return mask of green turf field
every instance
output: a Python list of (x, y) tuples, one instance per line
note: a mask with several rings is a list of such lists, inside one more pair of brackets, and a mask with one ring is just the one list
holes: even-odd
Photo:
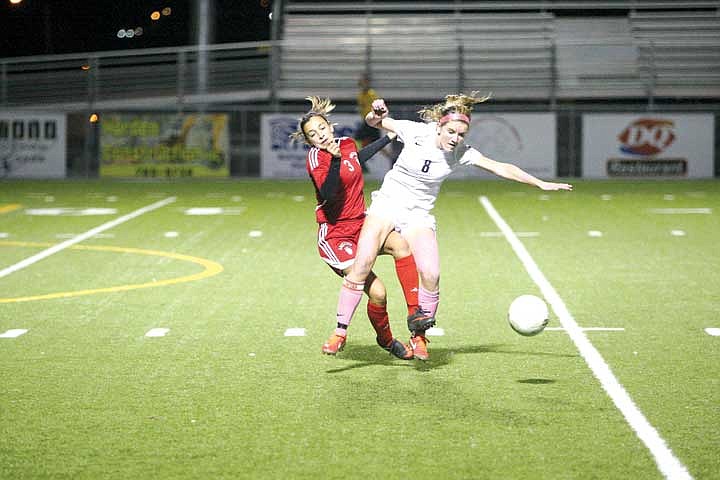
[[(510, 182), (446, 182), (436, 208), (443, 272), (438, 325), (445, 335), (430, 337), (430, 362), (396, 360), (378, 347), (362, 306), (356, 314), (346, 350), (335, 358), (321, 355), (320, 346), (332, 331), (339, 281), (317, 256), (311, 183), (250, 181), (167, 183), (0, 181), (0, 336), (0, 380), (0, 479), (73, 478), (373, 479), (621, 479), (720, 478), (720, 339), (704, 329), (720, 327), (720, 185), (717, 181), (653, 182), (575, 182), (575, 192), (546, 192)], [(504, 320), (509, 303), (520, 294), (546, 295), (548, 286), (567, 311), (553, 313), (547, 331), (531, 339), (515, 334)], [(375, 270), (388, 286), (391, 318), (395, 334), (407, 340), (402, 295), (389, 258), (381, 257)], [(542, 290), (479, 200), (482, 194), (513, 231), (546, 282)], [(164, 329), (165, 336), (146, 337), (152, 329)], [(285, 336), (292, 329), (305, 329), (303, 336)], [(613, 400), (626, 393), (630, 406)]]

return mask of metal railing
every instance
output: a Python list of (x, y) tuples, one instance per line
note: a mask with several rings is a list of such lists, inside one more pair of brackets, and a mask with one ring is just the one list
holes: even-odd
[(332, 2), (312, 0), (286, 0), (285, 10), (289, 12), (313, 13), (343, 13), (363, 11), (372, 12), (398, 12), (417, 11), (440, 12), (497, 11), (538, 11), (583, 10), (672, 10), (676, 11), (718, 8), (718, 0), (553, 0), (499, 1), (471, 0), (452, 0), (440, 2), (424, 0), (418, 1), (367, 0), (353, 1), (338, 1)]
[[(25, 57), (0, 59), (0, 108), (52, 108), (56, 110), (74, 111), (92, 109), (132, 108), (161, 109), (190, 107), (197, 105), (254, 101), (265, 101), (269, 98), (271, 41), (213, 45), (202, 49), (196, 46)], [(207, 81), (199, 82), (200, 73), (207, 74)], [(206, 65), (204, 72), (198, 72), (198, 65)]]

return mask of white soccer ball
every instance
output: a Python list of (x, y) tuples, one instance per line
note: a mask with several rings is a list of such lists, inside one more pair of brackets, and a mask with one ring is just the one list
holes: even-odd
[(522, 335), (527, 336), (532, 336), (542, 332), (548, 323), (549, 319), (549, 311), (546, 303), (539, 297), (532, 295), (521, 295), (513, 300), (508, 311), (508, 321), (513, 330)]

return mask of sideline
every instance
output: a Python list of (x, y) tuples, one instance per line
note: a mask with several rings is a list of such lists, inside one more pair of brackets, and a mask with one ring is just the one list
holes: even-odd
[(644, 416), (615, 376), (599, 352), (592, 344), (572, 316), (560, 296), (541, 271), (521, 241), (493, 206), (487, 197), (482, 196), (478, 199), (488, 214), (502, 232), (530, 276), (540, 289), (543, 295), (557, 315), (560, 322), (576, 346), (579, 352), (613, 402), (623, 415), (628, 423), (651, 453), (662, 475), (668, 479), (693, 479), (688, 471), (666, 444), (657, 431)]

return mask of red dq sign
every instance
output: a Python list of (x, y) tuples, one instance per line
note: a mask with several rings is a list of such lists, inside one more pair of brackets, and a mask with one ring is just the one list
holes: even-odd
[(649, 156), (659, 154), (674, 142), (675, 138), (675, 126), (673, 121), (658, 119), (648, 119), (646, 118), (637, 120), (628, 126), (618, 135), (618, 139), (621, 143), (620, 150), (627, 154)]

